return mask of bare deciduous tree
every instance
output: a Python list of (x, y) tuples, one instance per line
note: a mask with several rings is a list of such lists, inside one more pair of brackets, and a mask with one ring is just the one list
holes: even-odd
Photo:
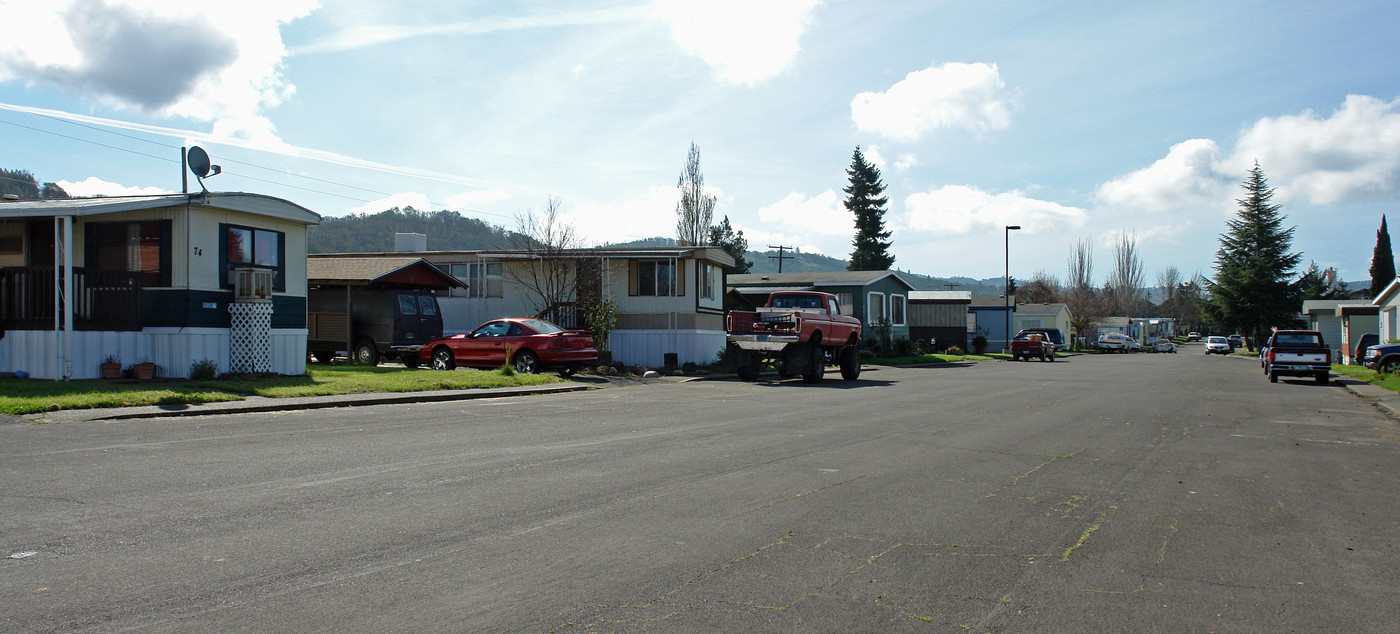
[(700, 154), (698, 147), (692, 141), (685, 169), (678, 178), (677, 186), (680, 191), (681, 198), (676, 207), (677, 219), (677, 244), (683, 246), (698, 246), (708, 244), (715, 197), (704, 191), (704, 178), (699, 166)]
[(1067, 305), (1071, 314), (1070, 325), (1076, 337), (1076, 346), (1080, 336), (1084, 336), (1102, 315), (1093, 281), (1092, 245), (1087, 238), (1076, 241), (1068, 261), (1068, 273), (1065, 286), (1062, 290), (1062, 301)]
[(522, 288), (536, 313), (542, 312), (557, 304), (573, 301), (577, 291), (576, 259), (569, 252), (580, 248), (583, 244), (573, 224), (564, 219), (561, 199), (550, 197), (543, 211), (526, 210), (516, 215), (516, 230), (512, 240), (516, 249), (528, 253), (530, 257), (528, 261), (507, 263), (503, 272), (505, 277)]
[(1030, 281), (1019, 288), (1016, 293), (1016, 299), (1018, 303), (1053, 303), (1061, 301), (1061, 290), (1059, 282), (1055, 277), (1042, 270), (1037, 270)]
[(1163, 289), (1164, 295), (1164, 303), (1170, 304), (1174, 305), (1179, 285), (1183, 282), (1182, 272), (1173, 265), (1169, 265), (1158, 273), (1157, 280), (1157, 286)]
[(1137, 251), (1135, 234), (1123, 232), (1114, 246), (1113, 264), (1105, 289), (1112, 312), (1124, 316), (1134, 316), (1141, 312), (1144, 276), (1143, 265)]

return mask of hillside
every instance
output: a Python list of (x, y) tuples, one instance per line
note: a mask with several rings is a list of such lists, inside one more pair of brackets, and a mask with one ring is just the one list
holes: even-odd
[(511, 233), (502, 228), (476, 219), (464, 217), (454, 211), (421, 212), (410, 207), (403, 210), (396, 208), (373, 214), (323, 218), (321, 225), (309, 227), (308, 248), (310, 253), (375, 252), (393, 250), (395, 233), (420, 233), (427, 236), (427, 249), (441, 251), (509, 248)]

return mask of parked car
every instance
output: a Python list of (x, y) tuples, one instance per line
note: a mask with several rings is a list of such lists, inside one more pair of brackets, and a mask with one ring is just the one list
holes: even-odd
[(1030, 330), (1045, 333), (1054, 345), (1057, 351), (1067, 351), (1071, 348), (1069, 342), (1065, 340), (1061, 330), (1057, 328), (1029, 328), (1024, 330)]
[[(328, 363), (342, 350), (355, 364), (373, 366), (384, 360), (397, 360), (411, 368), (418, 367), (424, 342), (442, 336), (443, 324), (437, 300), (430, 290), (420, 290), (371, 287), (355, 289), (348, 299), (344, 291), (333, 289), (311, 289), (308, 299), (308, 328), (307, 351), (317, 362)], [(349, 305), (348, 334), (346, 308), (348, 300)], [(345, 351), (348, 339), (351, 343), (351, 350)]]
[(1125, 335), (1118, 333), (1105, 333), (1099, 337), (1097, 341), (1093, 344), (1093, 348), (1101, 353), (1114, 352), (1125, 353), (1129, 351), (1131, 339)]
[(827, 363), (838, 363), (844, 380), (858, 380), (861, 369), (859, 350), (862, 328), (860, 320), (841, 313), (838, 297), (834, 294), (811, 291), (772, 292), (766, 305), (754, 311), (731, 311), (726, 317), (727, 345), (733, 351), (737, 375), (744, 381), (756, 381), (764, 362), (771, 362), (783, 377), (801, 375), (805, 382), (816, 383), (822, 381)]
[(1223, 336), (1211, 336), (1207, 338), (1205, 346), (1205, 354), (1209, 355), (1214, 354), (1227, 355), (1231, 350), (1229, 342), (1227, 338)]
[(1266, 374), (1271, 382), (1277, 382), (1279, 376), (1289, 376), (1312, 377), (1319, 383), (1325, 384), (1329, 381), (1331, 365), (1331, 350), (1325, 343), (1322, 335), (1319, 331), (1299, 330), (1278, 330), (1273, 333), (1268, 342), (1268, 354), (1265, 362)]
[(504, 318), (486, 322), (468, 334), (461, 334), (434, 339), (426, 343), (421, 351), (421, 361), (438, 370), (451, 370), (458, 366), (481, 368), (499, 368), (509, 363), (517, 372), (529, 374), (546, 369), (554, 369), (564, 376), (570, 376), (580, 369), (597, 363), (597, 352), (590, 332), (566, 330), (546, 320), (527, 318)]
[(1145, 350), (1144, 345), (1136, 339), (1129, 337), (1126, 342), (1126, 352), (1141, 352)]
[(1361, 364), (1366, 354), (1368, 348), (1379, 343), (1379, 338), (1378, 333), (1370, 332), (1361, 335), (1353, 353), (1351, 363), (1356, 364)]
[(1375, 344), (1369, 347), (1363, 360), (1363, 365), (1378, 372), (1383, 372), (1387, 374), (1394, 374), (1400, 371), (1400, 343)]
[(1238, 348), (1244, 347), (1244, 338), (1238, 334), (1232, 334), (1227, 337), (1228, 344), (1231, 352), (1232, 352)]
[(1190, 332), (1187, 336), (1186, 341), (1196, 341), (1200, 340), (1201, 336), (1199, 332)]
[(1032, 358), (1053, 362), (1055, 359), (1056, 345), (1043, 330), (1021, 330), (1010, 343), (1010, 349), (1013, 361), (1020, 360), (1028, 361)]
[(1152, 348), (1154, 352), (1174, 353), (1177, 351), (1174, 343), (1169, 339), (1165, 337), (1159, 337), (1154, 342)]

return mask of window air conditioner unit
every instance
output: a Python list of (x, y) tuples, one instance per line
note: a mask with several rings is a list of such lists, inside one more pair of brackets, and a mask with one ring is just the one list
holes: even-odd
[(275, 271), (267, 269), (240, 268), (231, 270), (235, 295), (234, 301), (247, 302), (271, 301), (273, 289)]

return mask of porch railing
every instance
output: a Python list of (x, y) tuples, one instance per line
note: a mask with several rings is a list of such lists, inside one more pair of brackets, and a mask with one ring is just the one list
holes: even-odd
[(578, 303), (574, 302), (556, 302), (536, 315), (536, 319), (542, 319), (553, 323), (558, 326), (567, 330), (575, 330), (584, 329)]
[[(140, 329), (140, 274), (120, 270), (73, 267), (73, 309), (75, 330), (119, 331)], [(0, 267), (0, 330), (47, 330), (55, 328), (55, 267), (32, 266), (28, 267)]]

